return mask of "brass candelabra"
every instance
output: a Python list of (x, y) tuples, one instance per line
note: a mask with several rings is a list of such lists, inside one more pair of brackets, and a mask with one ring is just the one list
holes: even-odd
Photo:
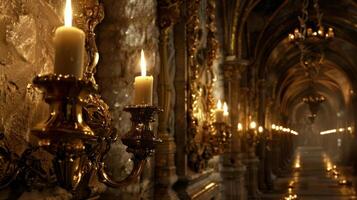
[[(108, 107), (99, 95), (95, 94), (95, 85), (90, 81), (77, 79), (73, 76), (66, 76), (50, 74), (34, 77), (33, 84), (44, 92), (44, 99), (50, 108), (50, 114), (46, 121), (35, 126), (32, 130), (30, 136), (31, 145), (19, 156), (14, 155), (6, 144), (4, 134), (0, 134), (2, 142), (0, 149), (0, 161), (3, 174), (0, 175), (0, 189), (9, 186), (12, 182), (17, 181), (33, 187), (37, 185), (59, 185), (75, 195), (81, 186), (87, 187), (91, 177), (97, 176), (99, 181), (110, 187), (119, 187), (130, 183), (140, 175), (147, 159), (154, 152), (155, 146), (161, 140), (155, 137), (150, 125), (154, 120), (155, 114), (160, 111), (157, 107), (148, 105), (128, 106), (123, 110), (131, 114), (132, 125), (130, 131), (122, 137), (122, 141), (127, 147), (127, 152), (133, 154), (134, 166), (129, 176), (122, 181), (113, 181), (105, 171), (104, 159), (113, 143), (117, 140), (117, 133), (113, 126)], [(32, 155), (41, 148), (52, 154), (52, 164), (50, 172), (46, 172), (41, 165), (41, 161)]]
[(228, 148), (227, 146), (231, 138), (231, 134), (230, 129), (231, 128), (229, 124), (225, 122), (215, 122), (213, 123), (214, 129), (215, 129), (214, 134), (212, 137), (212, 145), (214, 150), (214, 154), (217, 155), (219, 155), (225, 152)]

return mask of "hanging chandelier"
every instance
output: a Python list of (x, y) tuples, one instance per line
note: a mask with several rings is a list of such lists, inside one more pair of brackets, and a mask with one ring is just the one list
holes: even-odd
[[(318, 0), (314, 0), (313, 3), (314, 2), (313, 6), (315, 10), (316, 16), (317, 21), (315, 23), (312, 19), (310, 22), (309, 17), (308, 9), (309, 5), (309, 0), (305, 0), (303, 1), (302, 10), (302, 16), (298, 17), (300, 23), (300, 27), (295, 29), (294, 32), (289, 34), (289, 42), (305, 43), (309, 42), (313, 43), (320, 42), (324, 40), (328, 40), (334, 38), (335, 34), (333, 28), (330, 27), (326, 28), (322, 25), (322, 20), (323, 14), (320, 10), (319, 3), (318, 5)], [(308, 26), (309, 21), (311, 24), (311, 26)]]
[(301, 27), (295, 28), (293, 32), (289, 34), (288, 38), (290, 42), (298, 46), (301, 52), (300, 60), (300, 64), (306, 71), (307, 75), (311, 78), (316, 77), (319, 73), (320, 67), (324, 60), (324, 47), (335, 35), (333, 28), (329, 27), (323, 27), (322, 20), (323, 14), (320, 10), (318, 0), (313, 0), (313, 6), (315, 11), (316, 17), (316, 22), (311, 18), (309, 18), (309, 14), (308, 10), (309, 6), (309, 0), (304, 0), (302, 7), (302, 15), (298, 17), (299, 22)]
[(308, 95), (302, 99), (304, 103), (306, 103), (309, 107), (309, 108), (311, 115), (309, 115), (309, 118), (312, 123), (316, 117), (320, 107), (321, 103), (322, 103), (327, 99), (322, 95), (321, 95), (316, 92), (315, 92)]

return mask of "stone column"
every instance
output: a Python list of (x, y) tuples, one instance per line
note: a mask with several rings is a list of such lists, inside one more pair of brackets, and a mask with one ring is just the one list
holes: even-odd
[(257, 97), (259, 101), (258, 104), (258, 123), (259, 125), (264, 127), (264, 129), (263, 133), (258, 134), (257, 154), (258, 158), (259, 158), (258, 175), (258, 179), (259, 189), (262, 190), (266, 190), (267, 187), (265, 181), (265, 170), (266, 154), (267, 134), (266, 128), (265, 125), (266, 102), (265, 92), (266, 88), (266, 81), (262, 79), (258, 81), (258, 97)]
[(280, 152), (281, 152), (279, 140), (279, 134), (277, 130), (273, 130), (272, 137), (272, 166), (273, 172), (275, 175), (279, 175), (281, 171), (280, 170), (280, 162), (281, 164), (280, 157)]
[(225, 94), (230, 110), (230, 118), (232, 138), (231, 141), (230, 148), (222, 157), (222, 166), (220, 171), (223, 181), (223, 198), (227, 200), (240, 199), (246, 199), (246, 193), (245, 189), (244, 176), (246, 168), (241, 162), (242, 158), (241, 153), (241, 144), (240, 137), (237, 130), (238, 118), (238, 108), (240, 80), (240, 72), (244, 70), (246, 61), (237, 61), (234, 56), (230, 57), (227, 57), (223, 65), (224, 74), (225, 78)]
[(163, 112), (159, 114), (159, 119), (158, 136), (162, 141), (162, 143), (158, 144), (156, 148), (155, 161), (155, 178), (154, 199), (163, 199), (167, 200), (178, 199), (177, 195), (172, 189), (173, 184), (175, 183), (177, 179), (175, 161), (175, 157), (176, 147), (173, 135), (173, 133), (169, 131), (173, 129), (171, 121), (174, 117), (173, 110), (174, 100), (174, 79), (175, 75), (171, 73), (175, 67), (173, 63), (170, 59), (174, 57), (175, 50), (169, 47), (171, 42), (170, 38), (173, 31), (173, 25), (176, 23), (180, 16), (180, 1), (173, 1), (159, 0), (157, 5), (158, 11), (158, 23), (160, 30), (159, 46), (160, 54), (160, 71), (158, 85), (159, 106), (163, 109)]
[(253, 116), (257, 116), (256, 114), (258, 109), (257, 104), (256, 93), (254, 71), (250, 67), (246, 74), (247, 75), (246, 86), (247, 87), (246, 92), (246, 105), (248, 109), (246, 112), (246, 131), (245, 135), (246, 155), (243, 163), (247, 166), (247, 172), (245, 177), (246, 179), (246, 185), (248, 193), (248, 199), (258, 199), (260, 193), (258, 187), (258, 172), (259, 160), (256, 153), (257, 138), (256, 135), (257, 135), (256, 130), (249, 130), (249, 124), (251, 121)]
[(265, 110), (266, 112), (265, 116), (266, 136), (265, 157), (264, 168), (264, 177), (265, 183), (267, 187), (266, 189), (268, 190), (272, 190), (273, 189), (273, 185), (272, 174), (273, 174), (272, 167), (273, 156), (272, 147), (273, 149), (272, 142), (272, 131), (273, 131), (271, 127), (272, 125), (272, 109), (273, 103), (270, 98), (269, 100), (268, 98)]
[[(248, 148), (247, 157), (245, 161), (245, 163), (247, 166), (247, 173), (246, 177), (247, 185), (246, 183), (248, 194), (248, 199), (259, 199), (259, 193), (260, 195), (258, 184), (258, 174), (259, 160), (257, 156), (256, 155), (256, 141), (250, 142), (248, 138)], [(249, 130), (248, 133), (249, 134), (253, 135), (252, 131), (254, 130)], [(257, 137), (256, 139), (253, 140), (257, 140)]]

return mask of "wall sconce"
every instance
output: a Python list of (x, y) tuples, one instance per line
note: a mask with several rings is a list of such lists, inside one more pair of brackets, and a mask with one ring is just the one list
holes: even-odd
[(226, 147), (229, 142), (231, 138), (231, 134), (230, 130), (231, 126), (226, 122), (214, 122), (213, 124), (215, 132), (212, 139), (213, 139), (214, 154), (217, 155), (224, 153), (227, 149)]
[[(40, 181), (51, 185), (58, 185), (75, 194), (76, 190), (80, 183), (88, 181), (87, 179), (94, 174), (98, 175), (98, 180), (111, 187), (119, 187), (128, 184), (137, 178), (141, 173), (147, 157), (151, 156), (154, 151), (155, 146), (160, 140), (154, 136), (149, 124), (154, 121), (153, 116), (160, 110), (155, 107), (146, 105), (126, 106), (125, 111), (131, 113), (132, 128), (122, 139), (123, 143), (127, 146), (127, 152), (133, 153), (134, 166), (130, 175), (123, 180), (118, 182), (111, 179), (105, 171), (105, 167), (104, 158), (110, 149), (111, 144), (117, 140), (117, 133), (111, 125), (111, 120), (107, 105), (99, 98), (94, 97), (94, 88), (92, 82), (78, 79), (73, 76), (66, 76), (51, 74), (49, 75), (37, 76), (33, 81), (34, 85), (44, 91), (44, 98), (46, 102), (50, 107), (50, 113), (46, 121), (35, 126), (31, 132), (31, 141), (36, 141), (35, 145), (30, 145), (19, 158), (14, 158), (13, 155), (6, 146), (0, 147), (0, 154), (4, 161), (10, 166), (3, 176), (5, 179), (0, 181), (0, 188), (4, 188), (17, 179), (22, 179), (24, 175), (30, 175), (25, 178), (28, 184), (34, 180)], [(33, 164), (33, 159), (32, 154), (41, 148), (53, 155), (52, 165), (54, 178), (50, 178)]]
[(255, 121), (251, 121), (249, 125), (249, 129), (247, 133), (247, 142), (249, 146), (248, 149), (248, 154), (251, 158), (255, 157), (255, 146), (257, 142), (257, 125)]
[[(112, 145), (117, 139), (118, 135), (112, 124), (112, 119), (109, 111), (109, 107), (101, 98), (96, 90), (97, 86), (93, 77), (99, 56), (95, 42), (94, 28), (104, 18), (104, 9), (101, 4), (88, 2), (84, 14), (77, 17), (87, 26), (86, 39), (86, 48), (90, 62), (84, 71), (84, 78), (71, 75), (62, 75), (52, 74), (36, 76), (33, 81), (34, 85), (43, 91), (45, 102), (49, 105), (50, 111), (46, 121), (35, 126), (30, 133), (30, 142), (22, 155), (15, 155), (9, 148), (4, 133), (0, 133), (0, 189), (7, 187), (15, 181), (29, 188), (42, 188), (46, 186), (60, 186), (73, 194), (73, 199), (87, 199), (96, 195), (98, 191), (93, 191), (89, 184), (94, 177), (109, 187), (120, 187), (128, 184), (139, 177), (144, 167), (147, 158), (154, 153), (155, 145), (162, 140), (155, 137), (150, 125), (154, 120), (154, 116), (160, 111), (157, 107), (149, 105), (137, 105), (125, 107), (124, 111), (131, 113), (131, 130), (121, 138), (123, 143), (127, 147), (126, 151), (133, 154), (134, 165), (132, 171), (124, 180), (118, 181), (112, 180), (105, 171), (105, 165), (104, 160)], [(52, 165), (49, 170), (44, 170), (40, 158), (33, 156), (36, 152), (43, 149), (51, 154)], [(64, 67), (68, 70), (74, 70), (70, 67), (59, 65), (59, 67)], [(77, 76), (82, 74), (78, 72)]]

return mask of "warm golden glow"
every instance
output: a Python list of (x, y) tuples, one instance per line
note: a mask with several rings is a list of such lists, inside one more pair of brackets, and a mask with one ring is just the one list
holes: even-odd
[(276, 127), (276, 125), (274, 124), (272, 124), (271, 127), (274, 131)]
[(66, 0), (65, 11), (65, 26), (67, 27), (71, 27), (72, 25), (72, 5), (71, 0)]
[(141, 50), (141, 55), (140, 64), (141, 72), (141, 76), (146, 76), (147, 66), (144, 52), (145, 51)]
[(218, 100), (217, 106), (218, 107), (216, 108), (221, 110), (222, 108), (222, 104), (221, 100)]
[(329, 130), (320, 132), (320, 135), (323, 135), (332, 133), (336, 133), (338, 131), (336, 129), (333, 129)]
[(242, 131), (243, 129), (243, 127), (241, 123), (238, 123), (237, 127), (238, 131)]
[(223, 107), (224, 113), (223, 114), (224, 116), (228, 116), (229, 114), (228, 110), (228, 106), (226, 102), (224, 102)]
[(261, 133), (263, 133), (264, 129), (262, 126), (259, 126), (258, 128), (258, 132)]
[(249, 127), (251, 129), (256, 129), (257, 125), (255, 121), (251, 121), (253, 122), (250, 122)]

